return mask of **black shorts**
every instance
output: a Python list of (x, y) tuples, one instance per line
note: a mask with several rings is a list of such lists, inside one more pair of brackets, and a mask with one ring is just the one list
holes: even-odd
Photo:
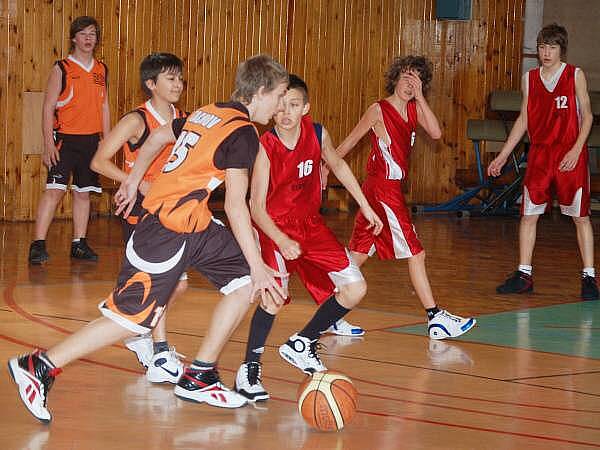
[(214, 219), (204, 231), (197, 233), (179, 233), (166, 229), (153, 214), (147, 214), (139, 222), (127, 243), (125, 255), (116, 287), (107, 299), (98, 306), (102, 314), (135, 333), (145, 334), (156, 325), (166, 306), (171, 295), (184, 271), (191, 266), (203, 275), (225, 295), (233, 292), (241, 287), (251, 283), (249, 267), (239, 246), (232, 233), (221, 223)]
[(146, 214), (146, 210), (142, 207), (142, 203), (145, 197), (138, 191), (136, 201), (128, 217), (123, 219), (122, 220), (122, 225), (123, 239), (125, 244), (126, 244), (134, 230), (137, 223), (139, 223), (144, 215)]
[(55, 133), (55, 143), (59, 149), (59, 155), (60, 159), (57, 164), (49, 168), (47, 179), (46, 189), (53, 189), (66, 190), (69, 183), (69, 179), (72, 173), (71, 188), (77, 192), (91, 192), (102, 193), (98, 174), (90, 169), (90, 164), (93, 157), (97, 150), (100, 139), (100, 134), (86, 135), (74, 135)]

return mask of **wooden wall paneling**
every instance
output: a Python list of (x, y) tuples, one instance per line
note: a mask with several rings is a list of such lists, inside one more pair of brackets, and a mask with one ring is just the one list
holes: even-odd
[[(9, 0), (0, 0), (0, 56), (1, 60), (7, 62), (4, 64), (0, 64), (0, 124), (7, 124), (8, 120), (8, 108), (7, 106), (8, 100), (9, 44), (10, 15)], [(7, 212), (6, 208), (7, 200), (6, 198), (11, 190), (7, 182), (6, 173), (8, 152), (5, 151), (0, 153), (0, 220), (7, 218)], [(8, 129), (7, 125), (0, 128), (0, 148), (7, 149)]]

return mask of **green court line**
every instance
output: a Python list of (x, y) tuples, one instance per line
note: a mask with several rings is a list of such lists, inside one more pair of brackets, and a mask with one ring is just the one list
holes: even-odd
[[(492, 314), (488, 314), (477, 317), (477, 326), (469, 332), (459, 338), (468, 341), (555, 353), (589, 358), (600, 359), (600, 301), (591, 301), (556, 305)], [(422, 324), (387, 329), (392, 332), (415, 334), (426, 334), (426, 328)]]

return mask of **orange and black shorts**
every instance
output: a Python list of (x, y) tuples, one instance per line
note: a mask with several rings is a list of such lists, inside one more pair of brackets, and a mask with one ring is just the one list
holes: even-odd
[(66, 191), (69, 181), (72, 175), (71, 189), (77, 192), (90, 192), (101, 193), (102, 191), (98, 174), (90, 169), (90, 164), (97, 150), (100, 139), (100, 134), (84, 135), (72, 135), (59, 133), (55, 133), (55, 143), (59, 150), (59, 161), (48, 170), (46, 189), (56, 189)]
[(154, 215), (147, 213), (136, 226), (126, 245), (125, 256), (115, 289), (99, 306), (102, 314), (135, 333), (145, 334), (155, 326), (166, 308), (168, 301), (182, 274), (188, 267), (192, 267), (203, 275), (225, 296), (241, 287), (251, 283), (249, 267), (241, 250), (231, 231), (214, 218), (207, 228), (201, 232), (193, 233), (177, 233), (164, 227)]

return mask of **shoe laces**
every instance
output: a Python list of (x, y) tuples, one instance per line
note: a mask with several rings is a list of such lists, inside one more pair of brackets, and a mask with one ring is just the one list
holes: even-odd
[(327, 347), (323, 344), (321, 343), (317, 340), (310, 342), (309, 348), (309, 352), (308, 353), (310, 358), (314, 358), (319, 364), (321, 364), (321, 360), (319, 354), (317, 353), (321, 350), (325, 350)]
[(248, 382), (252, 385), (256, 385), (261, 382), (262, 368), (260, 363), (256, 362), (248, 362), (243, 366), (245, 366), (246, 374)]
[(451, 320), (455, 321), (455, 322), (459, 323), (461, 322), (461, 318), (452, 314), (445, 310), (442, 312), (442, 316), (443, 315)]

